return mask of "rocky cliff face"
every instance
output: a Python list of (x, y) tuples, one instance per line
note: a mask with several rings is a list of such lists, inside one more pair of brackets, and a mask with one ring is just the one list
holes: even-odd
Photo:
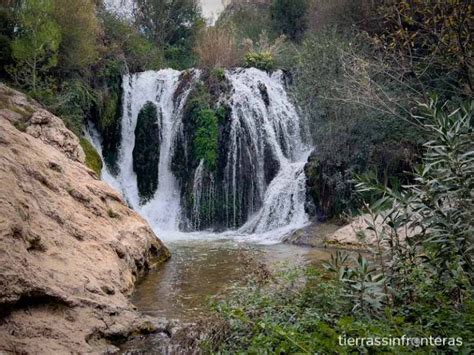
[(134, 283), (141, 274), (169, 257), (169, 252), (156, 237), (146, 222), (128, 207), (118, 193), (97, 178), (94, 172), (83, 165), (84, 154), (77, 138), (63, 125), (62, 121), (19, 93), (0, 85), (0, 351), (39, 353), (99, 352), (113, 350), (112, 342), (129, 335), (153, 330), (152, 324), (135, 312), (127, 297), (133, 291)]

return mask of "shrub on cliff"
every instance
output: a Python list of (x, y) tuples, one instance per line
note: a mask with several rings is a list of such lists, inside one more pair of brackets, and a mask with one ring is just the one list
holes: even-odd
[(245, 54), (244, 61), (245, 67), (254, 67), (261, 70), (270, 71), (276, 69), (276, 60), (282, 52), (286, 38), (285, 36), (281, 36), (273, 40), (272, 41), (266, 31), (262, 31), (259, 35), (258, 41), (254, 41), (250, 39), (246, 39), (243, 44), (247, 53)]
[(250, 52), (245, 55), (245, 67), (254, 67), (261, 70), (270, 71), (274, 69), (275, 63), (274, 59), (271, 53), (267, 52), (262, 52), (258, 53), (254, 52)]

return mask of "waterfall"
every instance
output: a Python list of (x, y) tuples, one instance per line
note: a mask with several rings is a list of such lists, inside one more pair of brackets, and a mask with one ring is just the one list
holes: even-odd
[[(219, 120), (218, 164), (213, 170), (207, 167), (203, 159), (198, 161), (192, 156), (195, 121), (190, 118), (186, 108), (196, 84), (202, 80), (201, 72), (196, 70), (181, 72), (169, 69), (127, 75), (123, 76), (123, 87), (121, 134), (117, 164), (119, 171), (114, 177), (105, 165), (102, 178), (121, 191), (130, 205), (148, 220), (157, 233), (167, 236), (162, 232), (211, 230), (220, 231), (238, 238), (259, 241), (277, 241), (285, 234), (307, 223), (308, 218), (305, 212), (305, 181), (304, 167), (309, 153), (309, 146), (304, 141), (306, 127), (286, 91), (282, 72), (268, 73), (252, 68), (225, 71), (226, 90), (217, 96), (215, 105), (226, 106), (229, 110), (228, 118)], [(138, 176), (133, 156), (145, 157), (144, 163), (157, 161), (158, 169), (150, 169), (152, 176)], [(89, 127), (89, 138), (100, 152), (101, 137), (93, 127)], [(147, 157), (149, 144), (159, 145), (159, 158)], [(155, 136), (146, 141), (145, 147), (137, 147), (137, 134)], [(150, 127), (143, 112), (146, 105), (153, 108), (146, 112), (156, 115)], [(139, 191), (139, 179), (151, 194), (143, 197), (143, 191)]]

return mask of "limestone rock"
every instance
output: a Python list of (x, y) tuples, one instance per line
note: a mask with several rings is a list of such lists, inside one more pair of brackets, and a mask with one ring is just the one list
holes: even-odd
[(0, 326), (0, 352), (39, 353), (72, 353), (103, 352), (116, 348), (111, 344), (118, 336), (143, 332), (147, 318), (136, 313), (128, 298), (138, 277), (151, 268), (169, 257), (169, 253), (144, 220), (127, 206), (118, 193), (97, 178), (82, 164), (83, 152), (76, 137), (63, 125), (62, 121), (19, 93), (0, 85)]
[(66, 154), (69, 158), (81, 162), (85, 162), (85, 155), (77, 137), (65, 127), (63, 121), (59, 118), (41, 107), (36, 101), (28, 98), (20, 92), (13, 90), (0, 83), (0, 117), (9, 121), (21, 130), (36, 138), (40, 139), (46, 143), (53, 146)]

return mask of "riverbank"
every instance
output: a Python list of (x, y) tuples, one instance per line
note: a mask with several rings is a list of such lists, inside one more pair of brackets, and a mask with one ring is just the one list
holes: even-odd
[(283, 243), (316, 248), (325, 248), (349, 250), (362, 251), (368, 251), (371, 247), (375, 246), (376, 240), (374, 233), (368, 230), (369, 224), (368, 225), (369, 216), (364, 215), (352, 219), (348, 222), (313, 222), (302, 228), (296, 230), (290, 234), (283, 238)]

